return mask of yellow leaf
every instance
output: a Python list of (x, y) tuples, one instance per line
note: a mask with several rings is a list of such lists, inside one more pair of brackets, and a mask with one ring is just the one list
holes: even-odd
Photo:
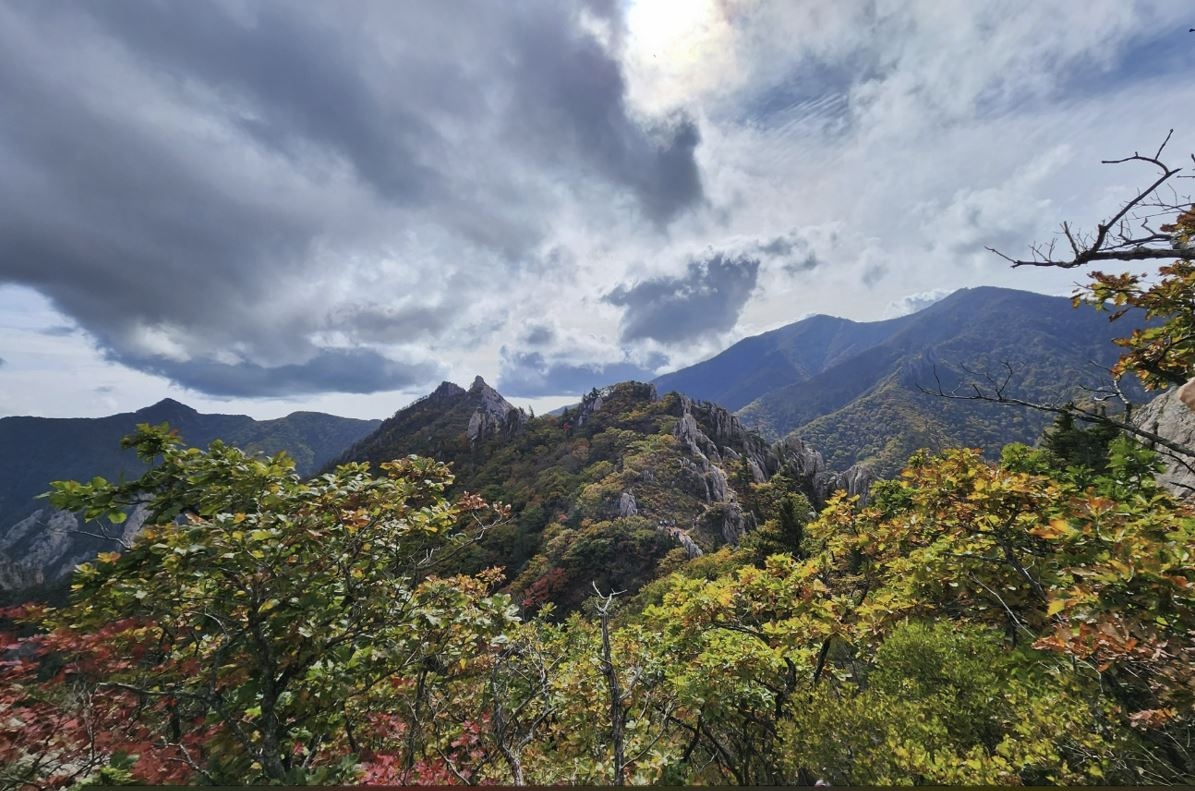
[(1030, 535), (1047, 540), (1053, 540), (1072, 535), (1075, 531), (1066, 520), (1060, 519), (1054, 519), (1047, 525), (1038, 525), (1028, 531)]
[(1056, 599), (1049, 602), (1047, 609), (1047, 617), (1055, 615), (1064, 609), (1066, 605), (1065, 601), (1060, 599)]

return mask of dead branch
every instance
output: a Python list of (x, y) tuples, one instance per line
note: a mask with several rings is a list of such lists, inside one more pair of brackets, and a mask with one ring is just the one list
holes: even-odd
[[(1132, 261), (1169, 259), (1195, 260), (1195, 247), (1180, 244), (1176, 238), (1151, 224), (1156, 217), (1172, 218), (1192, 208), (1190, 197), (1180, 197), (1169, 182), (1180, 174), (1184, 168), (1168, 166), (1161, 157), (1173, 134), (1172, 128), (1153, 155), (1135, 152), (1130, 156), (1100, 162), (1111, 165), (1138, 162), (1156, 168), (1158, 175), (1124, 204), (1111, 216), (1097, 225), (1094, 233), (1081, 233), (1074, 230), (1069, 222), (1062, 223), (1060, 233), (1069, 248), (1069, 256), (1055, 256), (1056, 241), (1031, 244), (1029, 258), (1015, 258), (991, 247), (985, 248), (1009, 262), (1012, 267), (1031, 266), (1039, 267), (1074, 268), (1101, 261)], [(1164, 187), (1170, 192), (1163, 196)]]
[[(1195, 462), (1195, 449), (1174, 441), (1127, 421), (1112, 417), (1103, 412), (1069, 403), (1063, 405), (1034, 402), (1008, 395), (1008, 387), (1013, 375), (1013, 367), (1004, 361), (1005, 375), (999, 381), (988, 372), (975, 372), (963, 366), (963, 370), (969, 374), (983, 378), (987, 384), (986, 390), (974, 381), (969, 384), (969, 392), (959, 392), (959, 388), (946, 392), (937, 371), (937, 366), (932, 367), (937, 389), (930, 389), (918, 384), (918, 389), (926, 394), (953, 400), (977, 401), (1022, 407), (1053, 414), (1068, 414), (1083, 421), (1116, 428), (1143, 440), (1152, 447), (1159, 446), (1168, 450), (1185, 466)], [(1195, 468), (1188, 466), (1194, 473)]]

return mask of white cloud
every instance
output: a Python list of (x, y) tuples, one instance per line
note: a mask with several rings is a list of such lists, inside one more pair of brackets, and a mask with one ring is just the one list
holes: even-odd
[[(74, 96), (142, 145), (125, 175), (155, 187), (158, 174), (135, 166), (185, 167), (189, 192), (174, 206), (163, 191), (128, 189), (145, 201), (120, 215), (80, 188), (69, 211), (47, 211), (45, 172), (0, 134), (0, 163), (26, 206), (42, 207), (27, 227), (84, 239), (81, 249), (121, 251), (137, 229), (158, 228), (150, 243), (105, 264), (86, 258), (70, 288), (38, 282), (62, 310), (47, 321), (58, 327), (90, 326), (100, 344), (113, 345), (97, 315), (129, 315), (125, 350), (165, 359), (296, 366), (329, 349), (360, 348), (400, 363), (391, 393), (219, 401), (105, 361), (84, 333), (41, 335), (31, 348), (68, 356), (79, 377), (53, 373), (19, 350), (31, 337), (14, 326), (28, 315), (0, 298), (0, 410), (82, 414), (94, 408), (93, 375), (113, 405), (132, 410), (170, 391), (189, 403), (219, 403), (256, 414), (302, 406), (382, 416), (437, 382), (413, 381), (434, 371), (466, 384), (478, 372), (494, 383), (531, 323), (553, 330), (535, 350), (555, 369), (691, 363), (737, 339), (820, 312), (874, 320), (955, 288), (988, 284), (1067, 294), (1078, 272), (1010, 270), (984, 246), (1019, 251), (1066, 219), (1089, 227), (1141, 183), (1142, 171), (1097, 161), (1155, 145), (1172, 126), (1177, 160), (1195, 149), (1195, 89), (1185, 77), (1192, 65), (1186, 3), (1035, 4), (695, 1), (676, 8), (632, 2), (624, 21), (579, 14), (579, 26), (609, 50), (604, 57), (566, 24), (537, 28), (535, 18), (503, 6), (480, 6), (478, 24), (454, 27), (441, 15), (367, 4), (334, 14), (314, 11), (331, 43), (319, 53), (337, 86), (371, 95), (389, 79), (376, 62), (354, 60), (351, 45), (367, 41), (388, 68), (434, 64), (377, 110), (387, 135), (367, 137), (373, 126), (325, 128), (276, 95), (271, 116), (250, 93), (231, 91), (240, 64), (178, 67), (185, 91), (87, 24), (0, 12), (9, 61), (32, 64), (48, 92), (34, 103), (70, 117)], [(759, 256), (758, 277), (732, 328), (681, 343), (619, 336), (628, 308), (601, 299), (622, 284), (677, 281), (695, 256)], [(488, 66), (489, 27), (514, 41), (556, 44), (606, 67), (593, 91), (552, 92), (535, 69), (497, 79)], [(650, 129), (678, 109), (694, 118), (702, 199), (671, 215), (673, 197), (638, 180), (659, 140)], [(393, 156), (407, 155), (444, 176), (433, 189), (403, 200), (379, 198)], [(69, 149), (83, 162), (74, 175), (109, 172), (58, 127), (39, 143), (54, 157)], [(34, 282), (45, 261), (17, 262), (12, 255), (0, 263), (0, 281)], [(70, 58), (51, 57), (43, 42), (79, 41)], [(144, 295), (170, 289), (181, 297), (156, 312)], [(417, 35), (387, 35), (405, 13)], [(758, 252), (777, 239), (793, 243), (787, 254)], [(586, 137), (614, 112), (609, 138)], [(619, 79), (625, 80), (625, 114), (616, 100)]]

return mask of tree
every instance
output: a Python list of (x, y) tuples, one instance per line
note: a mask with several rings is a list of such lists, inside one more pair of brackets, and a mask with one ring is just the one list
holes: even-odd
[[(1172, 135), (1172, 129), (1153, 155), (1138, 153), (1115, 160), (1103, 160), (1103, 164), (1145, 163), (1154, 171), (1150, 181), (1089, 232), (1075, 230), (1069, 222), (1063, 222), (1058, 237), (1047, 243), (1031, 244), (1029, 258), (1015, 258), (993, 248), (987, 248), (1016, 267), (1028, 266), (1070, 269), (1107, 261), (1170, 260), (1158, 270), (1156, 281), (1147, 274), (1091, 272), (1089, 283), (1080, 287), (1073, 298), (1075, 306), (1086, 304), (1107, 313), (1113, 322), (1133, 312), (1147, 323), (1114, 342), (1126, 350), (1110, 372), (1112, 379), (1109, 388), (1092, 394), (1092, 404), (1030, 402), (1009, 394), (1008, 385), (1013, 371), (1001, 380), (987, 374), (984, 382), (946, 391), (939, 381), (936, 389), (921, 388), (925, 392), (948, 398), (986, 401), (1043, 411), (1131, 434), (1175, 463), (1195, 472), (1195, 449), (1134, 424), (1131, 404), (1118, 384), (1121, 377), (1133, 373), (1148, 391), (1185, 383), (1195, 372), (1195, 224), (1195, 206), (1189, 196), (1182, 196), (1172, 187), (1184, 169), (1167, 164), (1162, 157)], [(1108, 401), (1124, 409), (1116, 413), (1105, 408)], [(1065, 239), (1065, 249), (1058, 244), (1058, 239)]]
[[(436, 574), (448, 557), (504, 515), (471, 495), (450, 503), (443, 495), (452, 478), (442, 464), (414, 457), (381, 465), (385, 475), (374, 479), (366, 465), (350, 465), (302, 482), (285, 454), (257, 460), (217, 441), (207, 452), (185, 447), (163, 427), (143, 426), (125, 442), (148, 462), (157, 462), (141, 479), (128, 483), (57, 483), (52, 500), (55, 506), (120, 520), (120, 507), (141, 500), (150, 508), (147, 526), (126, 554), (108, 553), (76, 573), (70, 605), (32, 619), (50, 634), (32, 638), (45, 660), (17, 675), (28, 700), (57, 695), (59, 706), (69, 704), (68, 688), (137, 704), (132, 716), (146, 737), (136, 744), (106, 744), (88, 765), (109, 764), (130, 753), (134, 777), (154, 781), (147, 769), (167, 755), (185, 760), (189, 777), (224, 783), (352, 780), (359, 754), (395, 752), (409, 771), (425, 756), (428, 681), (464, 673), (516, 619), (508, 598), (489, 594), (496, 576), (440, 578)], [(376, 728), (379, 719), (406, 711), (403, 737)], [(49, 662), (58, 669), (49, 686), (38, 683)], [(60, 772), (42, 780), (53, 786), (74, 780)], [(118, 723), (130, 707), (106, 706)], [(95, 750), (95, 739), (77, 747)]]
[(1112, 773), (1117, 751), (1124, 748), (1125, 738), (1111, 737), (1092, 726), (1091, 704), (1071, 678), (1052, 672), (1048, 655), (1029, 649), (1007, 650), (998, 630), (968, 624), (911, 621), (897, 624), (863, 665), (866, 681), (819, 687), (782, 727), (789, 748), (782, 757), (792, 772), (805, 765), (834, 785), (899, 785), (908, 784), (1005, 786), (1022, 784), (1087, 783)]
[[(895, 627), (908, 620), (944, 620), (1002, 630), (1010, 647), (1051, 653), (1062, 659), (1053, 672), (1067, 674), (1091, 696), (1095, 712), (1111, 707), (1084, 727), (1138, 735), (1140, 742), (1133, 754), (1087, 754), (1100, 773), (1119, 766), (1119, 782), (1190, 782), (1195, 775), (1187, 745), (1195, 732), (1195, 690), (1189, 670), (1195, 660), (1195, 574), (1190, 563), (1195, 549), (1195, 511), (1162, 493), (1151, 478), (1149, 452), (1121, 437), (1111, 444), (1107, 474), (1091, 482), (1062, 473), (1042, 474), (1042, 462), (1024, 447), (1005, 454), (1011, 464), (989, 465), (974, 451), (954, 450), (937, 457), (919, 453), (899, 480), (876, 487), (871, 506), (858, 511), (840, 497), (831, 502), (809, 532), (837, 564), (836, 585), (852, 584), (866, 594), (852, 613), (849, 640), (857, 650), (875, 650)], [(1078, 769), (1080, 753), (1067, 759), (1071, 771)]]
[[(1061, 225), (1060, 235), (1068, 245), (1059, 255), (1057, 239), (1047, 243), (1036, 243), (1030, 246), (1030, 258), (1016, 259), (992, 248), (988, 249), (1011, 263), (1013, 267), (1031, 266), (1042, 267), (1075, 268), (1101, 261), (1178, 260), (1189, 261), (1195, 259), (1195, 247), (1191, 246), (1192, 203), (1189, 197), (1180, 197), (1175, 191), (1165, 191), (1182, 171), (1182, 167), (1171, 167), (1161, 159), (1173, 133), (1172, 129), (1152, 156), (1135, 152), (1130, 156), (1112, 160), (1103, 160), (1101, 164), (1144, 163), (1157, 172), (1152, 180), (1118, 208), (1112, 215), (1097, 223), (1094, 232), (1075, 231), (1067, 221)], [(1159, 218), (1178, 217), (1174, 224), (1156, 224)]]
[(1109, 443), (1119, 435), (1119, 430), (1111, 426), (1098, 424), (1087, 428), (1076, 426), (1073, 415), (1067, 411), (1057, 416), (1052, 426), (1046, 430), (1041, 440), (1042, 446), (1051, 452), (1063, 466), (1078, 466), (1087, 468), (1097, 474), (1106, 472)]

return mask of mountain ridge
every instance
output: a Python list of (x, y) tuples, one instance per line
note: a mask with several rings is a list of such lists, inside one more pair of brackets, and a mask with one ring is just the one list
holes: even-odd
[[(981, 447), (991, 456), (1009, 441), (1033, 442), (1047, 423), (1048, 417), (989, 404), (949, 401), (921, 392), (942, 385), (946, 391), (987, 374), (1003, 376), (1005, 362), (1013, 366), (1018, 393), (1032, 400), (1064, 402), (1101, 383), (1097, 371), (1087, 364), (1094, 359), (1106, 370), (1119, 355), (1111, 341), (1132, 329), (1129, 318), (1114, 326), (1094, 310), (1073, 310), (1071, 299), (991, 286), (960, 289), (920, 311), (897, 318), (864, 323), (814, 316), (742, 341), (710, 359), (656, 379), (657, 384), (683, 384), (694, 398), (710, 398), (736, 391), (725, 381), (725, 371), (771, 357), (818, 363), (801, 371), (793, 362), (774, 380), (780, 383), (733, 408), (744, 423), (772, 439), (795, 433), (818, 447), (832, 465), (842, 468), (858, 463), (872, 464), (881, 476), (894, 473), (917, 447), (941, 448), (952, 444)], [(814, 337), (836, 344), (834, 355), (803, 349), (799, 344)], [(1124, 382), (1127, 392), (1144, 399), (1134, 381)]]
[[(300, 475), (313, 473), (336, 452), (381, 423), (314, 412), (296, 412), (282, 418), (259, 421), (246, 415), (206, 414), (176, 400), (167, 398), (137, 410), (95, 418), (50, 418), (14, 416), (0, 418), (0, 446), (10, 452), (0, 455), (0, 599), (24, 588), (55, 584), (78, 563), (112, 547), (117, 543), (79, 534), (80, 522), (74, 514), (57, 511), (36, 497), (48, 490), (53, 480), (136, 477), (146, 469), (131, 451), (120, 448), (120, 439), (133, 431), (138, 423), (169, 423), (188, 444), (203, 447), (218, 439), (253, 453), (273, 454), (283, 450), (293, 457)], [(129, 537), (141, 526), (136, 510), (121, 529)]]
[[(839, 488), (865, 497), (871, 478), (859, 468), (840, 473), (831, 470), (819, 453), (795, 437), (769, 444), (723, 407), (672, 392), (661, 395), (651, 383), (621, 382), (591, 392), (561, 414), (530, 417), (513, 407), (479, 378), (469, 392), (449, 383), (404, 408), (336, 460), (373, 463), (417, 452), (451, 464), (457, 489), (512, 505), (512, 520), (490, 531), (483, 542), (471, 547), (465, 570), (505, 567), (507, 588), (537, 606), (547, 598), (568, 611), (591, 594), (590, 581), (604, 588), (634, 590), (653, 577), (669, 552), (690, 558), (725, 544), (737, 544), (759, 524), (750, 504), (758, 486), (782, 476), (817, 506)], [(488, 401), (493, 420), (479, 421)]]

